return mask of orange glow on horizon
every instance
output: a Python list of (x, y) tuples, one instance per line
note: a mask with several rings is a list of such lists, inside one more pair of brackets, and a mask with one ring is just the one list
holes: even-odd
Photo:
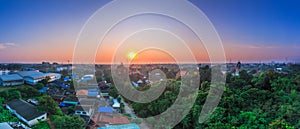
[(145, 63), (145, 64), (162, 63), (172, 63), (170, 62), (174, 63), (176, 62), (174, 58), (172, 56), (165, 52), (157, 50), (153, 50), (151, 49), (149, 50), (145, 50), (137, 53), (137, 56), (131, 60), (130, 64), (140, 64)]

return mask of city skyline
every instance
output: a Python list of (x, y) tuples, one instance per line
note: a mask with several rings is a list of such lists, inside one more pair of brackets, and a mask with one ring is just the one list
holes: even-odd
[[(224, 1), (219, 0), (213, 1), (203, 1), (191, 0), (189, 1), (203, 11), (210, 20), (218, 32), (223, 44), (227, 61), (258, 62), (269, 62), (273, 61), (282, 62), (300, 62), (299, 50), (300, 50), (300, 17), (300, 10), (297, 6), (300, 2), (291, 0), (285, 1), (278, 0), (274, 1), (265, 0), (245, 1), (241, 2), (236, 0)], [(27, 1), (7, 0), (0, 0), (0, 15), (1, 19), (0, 30), (0, 63), (33, 63), (45, 61), (56, 62), (63, 62), (72, 61), (72, 58), (77, 37), (85, 23), (93, 13), (111, 0), (91, 0), (87, 1), (81, 0), (71, 1), (67, 0), (59, 1), (45, 1), (31, 0)], [(108, 52), (116, 48), (112, 45), (106, 45), (102, 50), (97, 53), (96, 63), (109, 63), (113, 54)], [(207, 53), (203, 47), (200, 54), (196, 49), (191, 51), (196, 55), (197, 62), (209, 62)], [(149, 50), (143, 53), (138, 54), (137, 59), (144, 63), (150, 60), (155, 60), (157, 56), (144, 60), (140, 59), (149, 55)], [(191, 42), (190, 46), (201, 46), (201, 42)], [(159, 61), (169, 60), (170, 57), (166, 54), (163, 59), (156, 59)], [(135, 43), (141, 39), (136, 38), (130, 40)], [(151, 52), (155, 55), (162, 52)], [(142, 42), (139, 47), (144, 47)], [(168, 46), (173, 44), (166, 43)], [(143, 37), (142, 34), (138, 37)], [(165, 40), (172, 41), (170, 39)]]

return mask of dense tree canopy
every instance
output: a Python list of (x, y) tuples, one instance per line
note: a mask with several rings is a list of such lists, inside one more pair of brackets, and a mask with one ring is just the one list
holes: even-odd
[(49, 96), (42, 96), (38, 101), (39, 103), (37, 109), (38, 107), (38, 110), (44, 111), (50, 114), (51, 115), (62, 115), (62, 111), (61, 110), (58, 106), (58, 103), (55, 101)]
[(77, 115), (67, 116), (59, 116), (55, 115), (51, 117), (52, 122), (53, 120), (53, 125), (54, 125), (56, 129), (84, 129), (85, 121), (81, 117)]
[(0, 105), (1, 103), (0, 110), (0, 123), (5, 122), (18, 122), (19, 120), (10, 112), (12, 111), (7, 110), (2, 107), (2, 105), (4, 98), (1, 98), (0, 96)]
[(6, 102), (9, 101), (13, 99), (23, 98), (24, 99), (40, 97), (42, 95), (38, 90), (31, 86), (26, 85), (22, 85), (20, 86), (14, 87), (10, 87), (0, 92), (0, 97), (4, 98), (5, 103)]
[(113, 85), (111, 85), (109, 91), (109, 95), (113, 97), (113, 98), (117, 98), (119, 96), (117, 88)]
[[(275, 129), (279, 128), (286, 129), (300, 128), (300, 89), (299, 87), (300, 71), (296, 72), (294, 71), (288, 74), (277, 72), (273, 70), (268, 70), (255, 75), (242, 69), (239, 73), (239, 76), (233, 76), (231, 75), (227, 76), (226, 86), (223, 95), (219, 104), (208, 120), (203, 123), (199, 123), (198, 119), (203, 105), (209, 92), (210, 86), (210, 79), (209, 68), (205, 67), (200, 69), (200, 74), (209, 74), (202, 76), (201, 84), (199, 87), (197, 99), (189, 113), (178, 125), (173, 128), (177, 129), (204, 128), (216, 128), (220, 129), (237, 128), (270, 128)], [(149, 103), (142, 103), (130, 102), (136, 114), (141, 117), (154, 116), (163, 112), (169, 108), (176, 99), (180, 85), (180, 82), (175, 80), (171, 80), (163, 94), (156, 100)]]

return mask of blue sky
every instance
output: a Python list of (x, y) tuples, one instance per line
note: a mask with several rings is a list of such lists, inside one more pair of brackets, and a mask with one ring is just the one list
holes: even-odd
[[(227, 58), (234, 61), (241, 60), (245, 62), (270, 61), (283, 61), (286, 57), (291, 61), (300, 62), (300, 57), (299, 53), (300, 47), (300, 1), (296, 0), (189, 0), (204, 12), (213, 24), (218, 32), (223, 42)], [(28, 0), (24, 1), (18, 0), (0, 0), (0, 62), (39, 62), (45, 60), (63, 62), (71, 59), (74, 46), (77, 37), (82, 27), (88, 18), (98, 9), (111, 0)]]

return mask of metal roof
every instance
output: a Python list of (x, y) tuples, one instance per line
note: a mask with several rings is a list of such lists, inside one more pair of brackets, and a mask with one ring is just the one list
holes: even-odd
[(91, 105), (76, 105), (74, 108), (75, 111), (88, 111), (93, 108), (92, 107)]
[(138, 125), (134, 124), (125, 124), (121, 125), (110, 125), (106, 127), (100, 127), (97, 129), (140, 129)]
[(41, 112), (37, 110), (36, 106), (32, 105), (25, 101), (20, 99), (17, 99), (7, 102), (7, 105), (17, 113), (21, 116), (28, 121), (32, 120), (45, 114), (45, 112)]
[(91, 97), (97, 97), (98, 93), (98, 90), (96, 89), (88, 89), (88, 95), (86, 96)]
[(98, 110), (99, 113), (112, 113), (113, 112), (113, 108), (111, 107), (99, 107)]
[(6, 122), (2, 122), (4, 123), (0, 123), (0, 128), (3, 129), (14, 129)]
[(19, 74), (19, 75), (23, 77), (40, 78), (46, 77), (45, 76), (45, 74), (40, 72), (34, 71), (21, 71), (17, 73)]
[(5, 81), (13, 81), (18, 80), (22, 80), (24, 79), (20, 76), (16, 74), (12, 74), (8, 75), (0, 75), (0, 80)]

